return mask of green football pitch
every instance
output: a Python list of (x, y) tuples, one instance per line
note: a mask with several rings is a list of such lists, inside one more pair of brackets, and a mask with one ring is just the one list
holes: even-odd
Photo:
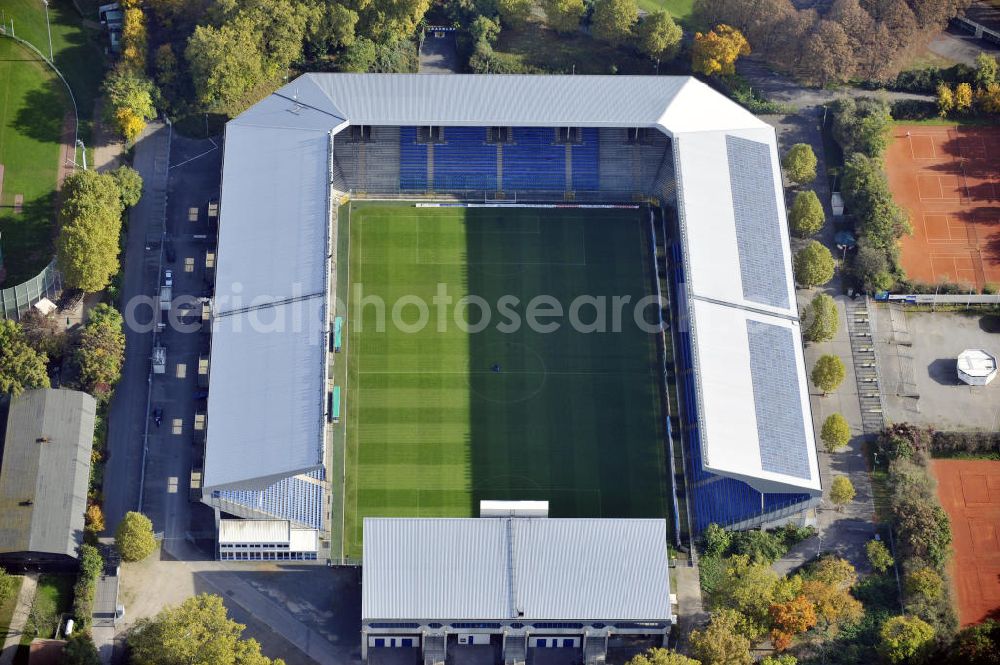
[[(666, 515), (666, 475), (655, 339), (635, 322), (635, 303), (649, 293), (651, 267), (644, 237), (644, 210), (427, 208), (375, 203), (352, 206), (347, 221), (349, 239), (347, 371), (344, 545), (347, 557), (360, 558), (364, 516), (477, 516), (479, 500), (548, 500), (552, 517), (661, 517)], [(530, 326), (529, 313), (555, 311), (556, 302), (564, 316), (537, 316)], [(645, 321), (657, 316), (655, 305), (644, 309)], [(464, 307), (458, 302), (464, 297), (483, 299)], [(576, 330), (574, 319), (596, 330)]]

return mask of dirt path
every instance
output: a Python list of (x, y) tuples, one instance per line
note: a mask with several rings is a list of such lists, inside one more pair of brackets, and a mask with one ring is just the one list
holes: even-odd
[(107, 123), (103, 121), (103, 98), (98, 98), (93, 112), (92, 150), (91, 155), (93, 163), (89, 165), (92, 169), (103, 172), (117, 168), (121, 162), (121, 156), (124, 151), (124, 145), (114, 128)]

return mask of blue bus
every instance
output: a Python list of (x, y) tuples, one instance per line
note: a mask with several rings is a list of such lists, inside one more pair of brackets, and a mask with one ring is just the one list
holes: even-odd
[(339, 316), (335, 318), (334, 329), (334, 352), (339, 353), (342, 347), (342, 338), (343, 318)]

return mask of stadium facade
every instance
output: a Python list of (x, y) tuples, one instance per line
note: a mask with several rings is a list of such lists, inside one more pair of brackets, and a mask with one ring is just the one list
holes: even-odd
[[(336, 288), (337, 209), (345, 198), (453, 199), (502, 204), (533, 202), (652, 202), (670, 212), (670, 263), (691, 527), (696, 534), (710, 522), (745, 527), (798, 513), (816, 501), (821, 489), (792, 276), (790, 248), (774, 129), (692, 77), (308, 74), (288, 84), (227, 124), (225, 136), (203, 498), (223, 518), (287, 521), (290, 529), (315, 531), (320, 552), (332, 525), (326, 452), (334, 429), (331, 339)], [(286, 548), (229, 542), (229, 551), (254, 553), (243, 558), (282, 558)]]
[(489, 517), (479, 518), (365, 518), (364, 577), (362, 600), (362, 658), (366, 660), (371, 648), (420, 648), (424, 663), (448, 663), (448, 654), (464, 647), (494, 650), (494, 662), (525, 663), (530, 649), (575, 649), (587, 664), (604, 662), (609, 646), (663, 646), (674, 619), (671, 613), (665, 523), (662, 519), (557, 519), (541, 517)]

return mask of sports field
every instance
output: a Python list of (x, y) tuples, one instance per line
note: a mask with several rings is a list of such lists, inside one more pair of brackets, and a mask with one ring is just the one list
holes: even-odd
[[(628, 296), (633, 304), (648, 293), (650, 283), (643, 234), (645, 212), (634, 210), (578, 210), (423, 208), (401, 205), (364, 204), (350, 212), (348, 354), (345, 546), (348, 557), (360, 557), (363, 516), (477, 516), (480, 499), (549, 500), (551, 516), (657, 517), (666, 515), (665, 465), (654, 338), (634, 323), (632, 306), (621, 307), (621, 332), (614, 332), (611, 296)], [(572, 301), (581, 295), (607, 298), (606, 331), (575, 331), (569, 312)], [(538, 296), (550, 296), (564, 308), (565, 317), (536, 317), (536, 324), (561, 324), (551, 333), (528, 324), (529, 302)], [(483, 327), (479, 306), (455, 307), (464, 296), (480, 296), (491, 309), (492, 319)], [(386, 325), (379, 330), (377, 306), (360, 300), (374, 296), (384, 300)], [(595, 307), (583, 306), (577, 320), (594, 323)], [(419, 301), (428, 304), (426, 324), (420, 327)], [(443, 301), (442, 289), (453, 302), (448, 307), (434, 305)], [(394, 307), (403, 326), (392, 323)], [(648, 307), (647, 319), (656, 317), (655, 307)]]
[[(3, 37), (0, 41), (0, 163), (3, 167), (0, 191), (0, 246), (7, 271), (5, 286), (12, 286), (36, 275), (51, 259), (53, 252), (53, 206), (60, 155), (60, 142), (66, 113), (70, 106), (64, 89), (52, 71), (33, 52), (9, 39)], [(21, 202), (20, 212), (15, 207), (19, 195)]]
[(997, 129), (956, 126), (897, 125), (894, 130), (894, 140), (886, 154), (886, 168), (893, 196), (909, 213), (914, 233), (901, 239), (901, 264), (910, 280), (933, 284), (943, 282), (957, 283), (981, 289), (985, 284), (1000, 284), (1000, 208), (1000, 133)]
[(954, 556), (950, 564), (952, 580), (956, 590), (960, 625), (965, 626), (983, 621), (1000, 610), (1000, 462), (988, 460), (957, 460), (937, 459), (932, 461), (932, 470), (938, 481), (938, 496), (950, 519), (953, 541)]

